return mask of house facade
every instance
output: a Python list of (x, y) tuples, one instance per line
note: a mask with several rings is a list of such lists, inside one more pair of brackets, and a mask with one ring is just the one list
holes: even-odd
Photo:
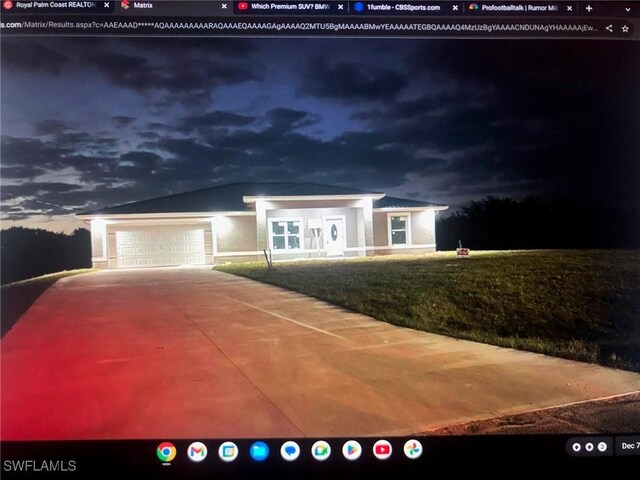
[(340, 187), (307, 183), (237, 183), (109, 207), (76, 215), (90, 225), (91, 233), (93, 266), (99, 268), (126, 268), (253, 261), (263, 259), (263, 250), (270, 250), (273, 260), (325, 257), (345, 257), (400, 253), (416, 254), (436, 251), (435, 220), (437, 213), (449, 207), (421, 201), (391, 197), (379, 192), (369, 192)]

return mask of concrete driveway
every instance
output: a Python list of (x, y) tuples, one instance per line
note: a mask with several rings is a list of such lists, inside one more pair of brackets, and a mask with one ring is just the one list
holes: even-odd
[(621, 394), (640, 390), (639, 374), (454, 339), (392, 326), (293, 292), (203, 268), (189, 269), (178, 268), (99, 272), (62, 279), (46, 292), (2, 340), (2, 439), (84, 439), (344, 436), (409, 434), (458, 423)]

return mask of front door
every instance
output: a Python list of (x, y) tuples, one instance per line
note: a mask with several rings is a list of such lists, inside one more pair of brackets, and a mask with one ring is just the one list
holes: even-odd
[(329, 217), (324, 219), (324, 226), (323, 230), (324, 246), (328, 256), (340, 256), (344, 255), (345, 242), (344, 229), (344, 217)]

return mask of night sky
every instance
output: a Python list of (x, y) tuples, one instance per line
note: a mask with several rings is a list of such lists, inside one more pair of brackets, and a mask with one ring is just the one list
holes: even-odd
[(297, 181), (343, 185), (456, 206), (491, 195), (519, 198), (531, 194), (551, 198), (569, 198), (606, 206), (640, 205), (640, 49), (637, 42), (348, 40), (336, 39), (182, 39), (50, 38), (3, 38), (1, 42), (2, 172), (2, 228), (17, 225), (69, 231), (84, 224), (72, 216), (79, 211), (238, 181)]

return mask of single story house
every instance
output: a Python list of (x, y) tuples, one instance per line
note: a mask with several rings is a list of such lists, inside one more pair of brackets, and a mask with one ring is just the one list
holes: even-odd
[(93, 266), (101, 268), (139, 267), (222, 263), (263, 259), (263, 250), (270, 249), (274, 260), (319, 257), (344, 257), (406, 252), (412, 254), (436, 251), (435, 215), (448, 206), (414, 200), (389, 197), (383, 193), (310, 183), (235, 183), (109, 207), (76, 215), (90, 224)]

